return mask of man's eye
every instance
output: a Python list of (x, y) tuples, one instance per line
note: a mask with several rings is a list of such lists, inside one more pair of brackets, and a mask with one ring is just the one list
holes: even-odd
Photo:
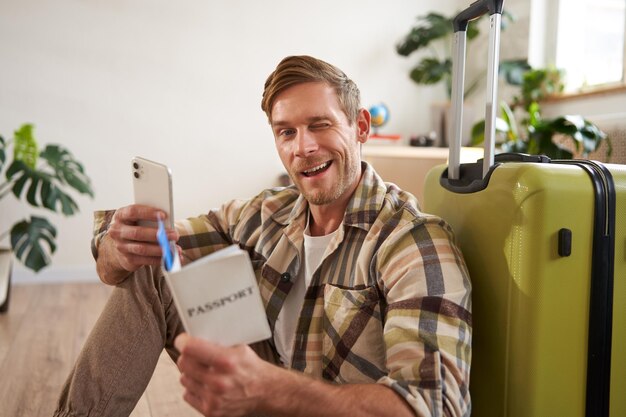
[(311, 125), (311, 129), (324, 129), (329, 127), (331, 125), (328, 123), (317, 123), (313, 125)]
[(283, 137), (287, 137), (291, 136), (295, 134), (295, 129), (284, 129), (280, 131), (279, 132), (279, 136)]

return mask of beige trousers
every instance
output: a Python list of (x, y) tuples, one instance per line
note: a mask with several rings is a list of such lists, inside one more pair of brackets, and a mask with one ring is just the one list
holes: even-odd
[(173, 345), (174, 339), (183, 329), (170, 293), (159, 268), (143, 267), (117, 286), (113, 291), (102, 313), (90, 334), (62, 390), (54, 416), (126, 416), (130, 414), (149, 383), (161, 352), (165, 348), (172, 359), (176, 360), (178, 354)]

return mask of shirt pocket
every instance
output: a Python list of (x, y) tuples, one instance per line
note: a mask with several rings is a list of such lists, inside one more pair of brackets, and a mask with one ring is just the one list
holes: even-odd
[(347, 289), (327, 284), (324, 288), (324, 315), (323, 320), (322, 351), (323, 357), (322, 361), (323, 375), (325, 379), (341, 383), (355, 383), (375, 381), (387, 374), (385, 364), (385, 351), (379, 297), (375, 287), (369, 287), (362, 289)]

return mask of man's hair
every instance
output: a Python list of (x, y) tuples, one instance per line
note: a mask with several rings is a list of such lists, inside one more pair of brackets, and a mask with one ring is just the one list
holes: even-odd
[(261, 104), (261, 108), (266, 114), (270, 123), (272, 108), (276, 98), (281, 92), (295, 85), (311, 82), (325, 82), (335, 90), (341, 108), (351, 124), (357, 120), (360, 104), (360, 92), (355, 83), (347, 77), (345, 73), (338, 68), (321, 60), (308, 56), (289, 56), (282, 60), (266, 80)]

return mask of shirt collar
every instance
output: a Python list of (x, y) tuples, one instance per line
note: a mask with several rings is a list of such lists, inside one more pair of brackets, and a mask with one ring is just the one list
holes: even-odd
[[(371, 165), (362, 160), (362, 176), (358, 186), (349, 201), (346, 210), (344, 218), (344, 225), (358, 227), (367, 231), (376, 219), (383, 204), (387, 188), (380, 176), (375, 171)], [(280, 224), (289, 225), (295, 220), (305, 226), (306, 218), (304, 217), (308, 210), (308, 203), (301, 193), (293, 205), (289, 205), (282, 208), (275, 212), (271, 217)]]

